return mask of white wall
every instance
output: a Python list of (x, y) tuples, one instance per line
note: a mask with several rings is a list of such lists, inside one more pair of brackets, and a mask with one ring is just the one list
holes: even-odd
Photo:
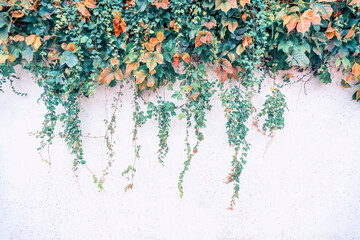
[[(28, 92), (28, 97), (19, 97), (12, 93), (9, 87), (5, 86), (6, 93), (0, 95), (0, 239), (216, 239), (360, 239), (360, 149), (359, 145), (360, 129), (360, 103), (351, 100), (352, 91), (340, 87), (341, 73), (332, 67), (332, 74), (336, 80), (330, 85), (320, 86), (317, 79), (313, 79), (306, 84), (308, 96), (304, 94), (304, 84), (300, 83), (284, 88), (289, 108), (286, 114), (286, 128), (279, 132), (263, 158), (264, 150), (268, 139), (253, 130), (249, 137), (252, 147), (241, 181), (240, 197), (233, 211), (226, 211), (232, 192), (232, 186), (222, 183), (230, 170), (232, 150), (228, 148), (223, 111), (217, 96), (212, 102), (214, 109), (207, 114), (208, 124), (203, 141), (184, 180), (184, 197), (180, 200), (177, 185), (178, 177), (185, 159), (184, 144), (186, 122), (175, 119), (172, 125), (169, 142), (170, 151), (163, 167), (157, 163), (156, 152), (158, 143), (156, 121), (151, 121), (140, 130), (141, 158), (136, 167), (135, 186), (130, 192), (124, 193), (123, 189), (130, 181), (120, 173), (133, 161), (131, 142), (132, 119), (131, 90), (126, 91), (122, 108), (119, 113), (116, 131), (116, 148), (115, 162), (105, 183), (105, 191), (98, 193), (89, 173), (82, 167), (78, 172), (79, 185), (71, 170), (72, 160), (63, 141), (57, 138), (50, 150), (52, 164), (50, 168), (41, 161), (37, 152), (38, 140), (28, 133), (40, 130), (45, 107), (36, 103), (41, 91), (27, 73), (19, 68), (18, 72), (21, 78), (15, 85), (18, 90)], [(104, 135), (103, 119), (110, 116), (110, 106), (115, 90), (100, 88), (94, 100), (82, 100), (83, 111), (81, 116), (83, 132), (93, 135)], [(99, 175), (106, 162), (106, 148), (102, 140), (84, 139), (86, 159), (90, 167)], [(269, 86), (264, 85), (264, 95), (269, 91)], [(262, 96), (257, 101), (264, 101)]]

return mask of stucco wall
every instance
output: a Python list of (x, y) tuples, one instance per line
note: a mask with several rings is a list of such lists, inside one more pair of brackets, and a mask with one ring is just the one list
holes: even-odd
[[(178, 177), (185, 159), (184, 145), (185, 131), (185, 122), (174, 118), (169, 139), (170, 151), (163, 167), (157, 163), (157, 123), (151, 120), (139, 131), (139, 142), (142, 146), (136, 172), (134, 189), (126, 193), (122, 190), (130, 181), (120, 173), (134, 160), (131, 142), (132, 119), (131, 90), (124, 91), (123, 106), (119, 112), (116, 133), (115, 162), (105, 183), (105, 190), (99, 193), (92, 181), (90, 173), (81, 167), (78, 173), (78, 183), (71, 170), (72, 160), (62, 139), (55, 139), (50, 151), (52, 167), (42, 163), (37, 152), (38, 140), (28, 133), (40, 130), (45, 106), (36, 102), (41, 92), (28, 73), (18, 68), (20, 80), (15, 83), (16, 90), (28, 92), (27, 98), (14, 95), (8, 85), (4, 86), (6, 93), (0, 96), (0, 239), (176, 239), (360, 239), (360, 149), (359, 145), (360, 129), (360, 103), (351, 100), (352, 91), (340, 86), (341, 73), (332, 67), (331, 73), (338, 80), (329, 85), (321, 86), (315, 78), (306, 83), (306, 96), (304, 92), (304, 82), (284, 88), (289, 109), (286, 113), (286, 128), (278, 132), (272, 144), (263, 158), (264, 150), (268, 139), (254, 131), (250, 134), (251, 150), (241, 180), (240, 198), (232, 211), (226, 211), (232, 192), (232, 186), (222, 183), (229, 172), (232, 152), (228, 147), (225, 131), (225, 121), (220, 101), (215, 96), (212, 102), (213, 110), (207, 114), (208, 124), (203, 141), (184, 180), (184, 197), (180, 200), (177, 185)], [(93, 135), (104, 135), (103, 119), (110, 116), (110, 106), (115, 90), (100, 88), (94, 99), (82, 101), (83, 111), (81, 115), (83, 132)], [(84, 138), (85, 154), (89, 167), (99, 174), (106, 163), (106, 147), (101, 140)], [(260, 103), (269, 89), (265, 82), (263, 94), (256, 101)], [(209, 77), (216, 77), (212, 71)]]

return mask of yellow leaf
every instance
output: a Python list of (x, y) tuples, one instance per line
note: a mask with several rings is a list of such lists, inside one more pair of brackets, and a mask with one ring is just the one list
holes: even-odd
[(39, 47), (40, 47), (42, 43), (41, 44), (41, 40), (39, 36), (37, 36), (34, 41), (33, 46), (33, 48), (37, 51)]
[(0, 54), (0, 65), (6, 62), (7, 59), (9, 59), (8, 55), (2, 54)]
[(12, 19), (13, 18), (20, 18), (24, 16), (24, 13), (20, 11), (15, 11), (11, 12)]
[(10, 62), (14, 62), (16, 59), (17, 58), (12, 55), (10, 54), (9, 53), (8, 57), (10, 61)]
[(31, 34), (33, 35), (28, 35), (30, 36), (26, 37), (26, 43), (28, 46), (34, 43), (36, 36), (35, 34)]

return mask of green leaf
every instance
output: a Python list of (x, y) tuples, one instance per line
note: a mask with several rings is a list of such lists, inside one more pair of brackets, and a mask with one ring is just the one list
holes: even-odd
[(78, 63), (78, 59), (76, 55), (71, 51), (69, 50), (67, 50), (61, 55), (60, 60), (60, 64), (63, 65), (65, 64), (71, 68), (77, 65)]
[(298, 49), (297, 49), (293, 51), (291, 55), (289, 55), (287, 61), (291, 64), (289, 65), (303, 67), (308, 67), (310, 62), (309, 63), (309, 59), (306, 55), (305, 52), (301, 51)]
[(8, 35), (9, 29), (7, 25), (6, 25), (1, 28), (0, 29), (0, 39), (1, 41), (5, 41), (8, 37)]
[(9, 23), (9, 22), (4, 16), (0, 16), (0, 28), (1, 28)]
[(324, 67), (322, 67), (321, 70), (320, 75), (319, 73), (320, 83), (324, 83), (326, 84), (331, 83), (331, 80), (332, 82), (331, 76), (326, 66)]
[(23, 52), (22, 54), (23, 58), (24, 59), (28, 62), (31, 62), (33, 58), (33, 52), (32, 47), (27, 47)]
[(330, 4), (316, 3), (313, 6), (313, 10), (316, 12), (320, 12), (322, 16), (323, 19), (330, 20), (331, 15), (332, 17), (333, 10)]

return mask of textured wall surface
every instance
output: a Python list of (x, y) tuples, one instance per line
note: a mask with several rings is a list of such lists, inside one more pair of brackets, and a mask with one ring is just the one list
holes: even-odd
[[(213, 110), (207, 114), (208, 126), (204, 132), (205, 136), (184, 180), (184, 197), (180, 200), (177, 185), (177, 180), (186, 156), (184, 151), (185, 121), (173, 120), (169, 140), (170, 151), (163, 167), (157, 162), (157, 123), (153, 120), (147, 123), (139, 132), (139, 138), (141, 159), (137, 163), (134, 189), (124, 194), (124, 189), (130, 179), (121, 176), (121, 172), (133, 162), (133, 149), (131, 145), (132, 116), (131, 91), (126, 89), (123, 101), (123, 106), (119, 112), (116, 133), (115, 162), (104, 184), (105, 190), (98, 192), (89, 172), (80, 167), (78, 182), (71, 171), (72, 160), (63, 141), (57, 138), (50, 149), (51, 167), (42, 162), (36, 150), (40, 142), (29, 133), (40, 130), (45, 106), (36, 102), (41, 92), (28, 73), (19, 69), (20, 80), (15, 83), (16, 90), (28, 92), (28, 97), (19, 97), (12, 93), (9, 86), (4, 86), (6, 93), (0, 93), (0, 240), (17, 239), (35, 240), (42, 239), (259, 239), (360, 239), (360, 149), (359, 145), (360, 129), (360, 103), (351, 100), (352, 91), (340, 87), (341, 74), (333, 67), (331, 73), (337, 80), (329, 85), (320, 86), (317, 79), (311, 79), (306, 85), (306, 96), (303, 82), (283, 88), (288, 104), (285, 129), (278, 132), (269, 149), (264, 153), (268, 139), (253, 130), (249, 137), (252, 146), (241, 180), (240, 196), (233, 211), (226, 211), (232, 192), (232, 186), (223, 183), (230, 169), (232, 150), (228, 147), (223, 112), (218, 96), (213, 99)], [(103, 135), (105, 126), (103, 119), (110, 116), (114, 90), (100, 88), (94, 99), (82, 100), (82, 129), (84, 134)], [(89, 167), (99, 175), (106, 164), (106, 147), (100, 139), (84, 138), (85, 155)], [(270, 91), (265, 82), (262, 95), (255, 100), (259, 103), (264, 100), (264, 95)], [(43, 152), (44, 157), (48, 157), (48, 152)]]

